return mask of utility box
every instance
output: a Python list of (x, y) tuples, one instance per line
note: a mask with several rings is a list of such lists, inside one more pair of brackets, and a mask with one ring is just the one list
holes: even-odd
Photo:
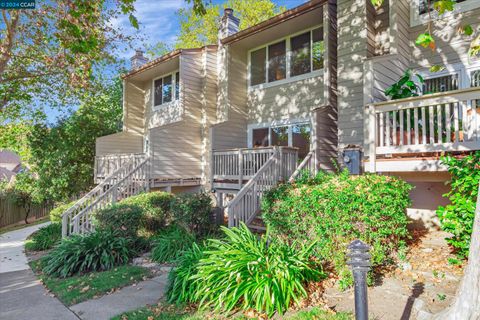
[(345, 165), (348, 169), (351, 175), (352, 174), (357, 175), (361, 174), (361, 151), (359, 147), (355, 146), (350, 146), (346, 148), (345, 148), (343, 152), (343, 161)]

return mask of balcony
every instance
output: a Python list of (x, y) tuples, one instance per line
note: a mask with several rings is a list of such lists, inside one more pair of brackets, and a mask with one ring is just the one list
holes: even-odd
[(423, 171), (443, 171), (447, 169), (439, 163), (439, 155), (445, 152), (461, 152), (480, 150), (480, 88), (465, 89), (432, 94), (416, 97), (372, 104), (366, 107), (366, 121), (365, 126), (367, 130), (366, 144), (368, 159), (365, 166), (366, 170), (372, 172)]
[(96, 184), (100, 183), (102, 181), (113, 173), (132, 160), (134, 167), (139, 164), (146, 159), (146, 155), (143, 153), (133, 153), (129, 154), (117, 154), (98, 156), (95, 157), (94, 170), (94, 180)]

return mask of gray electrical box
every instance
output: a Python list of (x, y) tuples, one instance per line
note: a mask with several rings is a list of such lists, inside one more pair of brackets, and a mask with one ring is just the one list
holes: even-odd
[(357, 175), (361, 174), (361, 151), (359, 147), (354, 146), (352, 147), (348, 147), (344, 149), (343, 154), (343, 161), (345, 165), (348, 169), (351, 174)]

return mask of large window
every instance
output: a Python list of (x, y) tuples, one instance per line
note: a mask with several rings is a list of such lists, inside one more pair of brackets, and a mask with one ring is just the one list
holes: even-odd
[(180, 77), (179, 72), (176, 72), (154, 80), (153, 86), (154, 94), (154, 106), (159, 106), (179, 99), (180, 91)]
[[(429, 8), (428, 7), (430, 4), (430, 11), (434, 10), (433, 9), (433, 6), (435, 1), (431, 0), (419, 0), (419, 14), (421, 15), (427, 13)], [(456, 0), (456, 3), (459, 3), (467, 1), (468, 0)]]
[(423, 85), (423, 94), (427, 94), (441, 92), (456, 90), (459, 88), (458, 77), (457, 73), (452, 75), (442, 76), (426, 79)]
[(323, 28), (319, 27), (299, 34), (289, 37), (250, 52), (250, 85), (253, 86), (265, 83), (269, 83), (309, 73), (313, 71), (323, 69), (325, 49), (323, 37)]

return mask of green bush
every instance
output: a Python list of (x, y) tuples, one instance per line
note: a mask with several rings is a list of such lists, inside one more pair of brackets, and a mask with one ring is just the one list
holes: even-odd
[(264, 222), (270, 227), (273, 234), (287, 241), (295, 241), (306, 242), (316, 239), (315, 253), (322, 261), (331, 262), (341, 280), (340, 284), (342, 288), (351, 285), (351, 273), (346, 267), (346, 253), (348, 244), (355, 239), (361, 239), (371, 246), (372, 262), (375, 267), (391, 262), (399, 248), (404, 246), (404, 238), (408, 237), (406, 209), (410, 204), (409, 193), (411, 186), (398, 178), (379, 175), (372, 175), (352, 176), (345, 171), (338, 174), (319, 173), (314, 179), (305, 179), (300, 183), (284, 184), (266, 193), (263, 199), (262, 206)]
[(213, 210), (211, 198), (207, 193), (198, 193), (194, 194), (182, 194), (173, 198), (171, 206), (172, 215), (175, 222), (185, 228), (191, 233), (195, 234), (197, 236), (203, 236), (214, 230), (215, 225), (212, 221), (212, 210)]
[(306, 292), (303, 286), (308, 281), (318, 280), (322, 274), (317, 267), (309, 258), (315, 242), (307, 246), (294, 244), (291, 246), (281, 242), (275, 238), (271, 239), (266, 236), (259, 238), (250, 232), (247, 226), (243, 225), (239, 228), (229, 228), (221, 227), (226, 237), (222, 239), (208, 240), (208, 249), (204, 251), (204, 258), (199, 261), (197, 274), (192, 277), (196, 282), (196, 292), (195, 299), (204, 307), (208, 306), (217, 311), (230, 312), (234, 307), (239, 307), (244, 310), (252, 308), (270, 316), (276, 312), (283, 314), (289, 307), (292, 302), (298, 303), (301, 298), (306, 296)]
[(99, 230), (85, 235), (74, 235), (68, 238), (63, 239), (44, 259), (44, 263), (43, 272), (48, 275), (64, 278), (78, 273), (82, 273), (92, 271), (101, 271), (108, 270), (118, 265), (122, 265), (127, 263), (132, 252), (130, 248), (131, 245), (129, 240), (121, 237), (116, 233), (110, 230)]
[(455, 248), (459, 257), (464, 258), (468, 257), (471, 236), (472, 232), (475, 213), (475, 209), (478, 192), (478, 187), (480, 180), (480, 171), (477, 166), (480, 162), (480, 151), (462, 158), (457, 158), (450, 156), (446, 156), (442, 158), (442, 162), (448, 166), (448, 170), (451, 175), (451, 179), (450, 183), (451, 191), (445, 195), (452, 203), (444, 207), (440, 206), (436, 212), (440, 220), (442, 229), (454, 235), (446, 238), (447, 242)]
[(27, 242), (26, 241), (25, 247), (27, 250), (36, 251), (41, 251), (45, 250), (50, 249), (58, 243), (59, 243), (62, 237), (62, 227), (61, 223), (53, 223), (41, 228), (33, 234), (31, 236)]
[(198, 290), (197, 288), (199, 282), (194, 280), (193, 277), (197, 272), (198, 263), (204, 256), (203, 248), (194, 243), (179, 256), (175, 262), (176, 266), (172, 270), (169, 275), (169, 286), (167, 292), (167, 298), (169, 303), (183, 304), (184, 303), (191, 303), (196, 301), (195, 296)]
[(52, 222), (57, 222), (61, 223), (62, 221), (62, 214), (75, 204), (78, 201), (76, 200), (69, 203), (57, 205), (54, 209), (51, 210), (49, 214), (50, 220)]
[(134, 240), (138, 239), (138, 232), (143, 223), (143, 211), (141, 207), (137, 205), (118, 203), (101, 210), (96, 213), (95, 218), (99, 227), (103, 229), (108, 229), (116, 232), (122, 237)]
[(120, 202), (123, 205), (129, 205), (141, 207), (143, 214), (143, 218), (142, 225), (146, 230), (154, 232), (163, 228), (170, 223), (171, 219), (170, 208), (173, 196), (171, 193), (161, 192), (149, 192), (130, 197)]
[(167, 262), (171, 262), (179, 257), (182, 252), (190, 247), (195, 240), (194, 236), (187, 231), (182, 227), (177, 226), (173, 226), (167, 230), (162, 232), (155, 238), (153, 246), (152, 254), (152, 258), (154, 261), (162, 263)]

